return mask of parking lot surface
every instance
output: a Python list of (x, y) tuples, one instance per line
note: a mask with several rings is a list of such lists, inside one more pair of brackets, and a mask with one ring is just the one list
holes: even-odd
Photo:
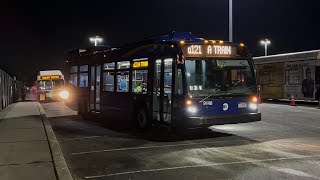
[(278, 104), (260, 104), (260, 110), (262, 114), (262, 121), (245, 124), (213, 126), (206, 130), (194, 129), (180, 135), (174, 135), (167, 132), (166, 128), (155, 128), (147, 132), (105, 126), (99, 123), (82, 120), (78, 115), (60, 103), (41, 104), (45, 110), (60, 144), (70, 170), (75, 179), (144, 179), (148, 180), (179, 179), (261, 179), (320, 179), (320, 110), (314, 107), (294, 107)]

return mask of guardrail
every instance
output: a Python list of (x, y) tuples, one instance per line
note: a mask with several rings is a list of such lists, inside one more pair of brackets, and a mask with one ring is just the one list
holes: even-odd
[(22, 83), (16, 80), (12, 77), (2, 70), (0, 68), (0, 110), (2, 110), (8, 106), (12, 103), (17, 102), (21, 97), (21, 92), (23, 85)]

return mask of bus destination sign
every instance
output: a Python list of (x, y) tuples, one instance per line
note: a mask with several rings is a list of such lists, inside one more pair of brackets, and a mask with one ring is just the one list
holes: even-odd
[(40, 76), (40, 80), (50, 80), (61, 79), (63, 78), (59, 75), (47, 75), (45, 76)]
[(186, 55), (186, 56), (191, 57), (231, 57), (236, 56), (236, 48), (235, 46), (221, 45), (187, 45), (183, 47), (183, 50)]

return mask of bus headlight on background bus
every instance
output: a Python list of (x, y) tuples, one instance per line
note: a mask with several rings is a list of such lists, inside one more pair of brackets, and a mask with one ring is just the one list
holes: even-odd
[(59, 95), (60, 97), (64, 99), (68, 99), (69, 97), (69, 92), (65, 90), (64, 90), (60, 92)]
[(194, 106), (191, 106), (187, 107), (188, 112), (192, 113), (193, 114), (197, 113), (198, 109)]
[(258, 105), (255, 103), (249, 103), (249, 108), (252, 110), (257, 110), (258, 109)]
[(254, 110), (254, 111), (258, 109), (258, 104), (257, 106), (258, 100), (259, 99), (255, 96), (254, 96), (250, 98), (249, 108), (252, 110)]

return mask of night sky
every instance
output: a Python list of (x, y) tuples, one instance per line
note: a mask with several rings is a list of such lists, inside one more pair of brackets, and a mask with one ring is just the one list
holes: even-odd
[[(91, 46), (89, 36), (100, 35), (105, 39), (104, 43), (113, 46), (117, 46), (151, 36), (176, 31), (189, 31), (198, 36), (207, 39), (218, 39), (228, 40), (228, 0), (123, 0), (113, 1), (109, 0), (101, 1), (79, 1), (69, 1), (35, 2), (27, 1), (14, 3), (2, 2), (0, 6), (0, 68), (25, 81), (34, 79), (38, 70), (55, 69), (64, 69), (63, 55), (65, 51), (72, 49)], [(320, 0), (234, 0), (234, 41), (245, 43), (251, 50), (254, 56), (263, 56), (264, 50), (259, 41), (264, 38), (269, 38), (272, 42), (270, 49), (270, 54), (320, 49), (320, 14), (319, 10)]]

